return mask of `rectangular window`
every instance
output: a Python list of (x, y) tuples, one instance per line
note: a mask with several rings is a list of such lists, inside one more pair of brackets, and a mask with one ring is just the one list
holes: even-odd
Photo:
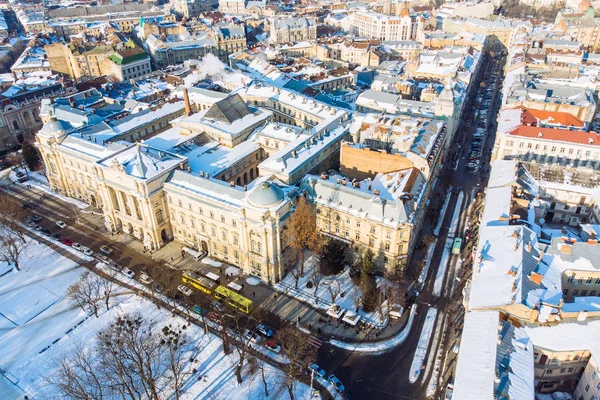
[(375, 243), (373, 238), (369, 238), (369, 246), (374, 246)]
[(591, 284), (592, 282), (593, 277), (592, 279), (592, 277), (588, 277), (586, 281), (586, 284)]
[(567, 281), (568, 283), (572, 283), (574, 279), (574, 276), (572, 275), (568, 277)]
[(355, 235), (355, 239), (356, 241), (360, 241), (360, 233), (357, 232)]

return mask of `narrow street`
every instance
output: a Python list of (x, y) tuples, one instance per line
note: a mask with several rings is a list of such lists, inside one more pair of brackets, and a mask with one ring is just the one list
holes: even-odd
[[(446, 378), (445, 357), (453, 341), (448, 340), (449, 336), (456, 338), (461, 333), (450, 325), (457, 322), (453, 315), (460, 309), (461, 292), (465, 280), (456, 281), (455, 277), (462, 276), (463, 261), (468, 259), (473, 242), (463, 245), (462, 255), (450, 255), (448, 265), (441, 265), (447, 238), (455, 236), (449, 234), (449, 230), (456, 230), (456, 237), (463, 237), (470, 219), (467, 210), (475, 211), (475, 191), (486, 186), (487, 174), (482, 171), (489, 166), (489, 160), (495, 137), (495, 116), (499, 106), (498, 97), (499, 89), (497, 85), (488, 112), (489, 124), (482, 148), (482, 161), (480, 169), (476, 172), (468, 171), (467, 167), (472, 136), (476, 129), (475, 123), (467, 125), (464, 119), (458, 129), (452, 149), (437, 186), (437, 195), (433, 195), (429, 210), (434, 208), (441, 209), (445, 198), (446, 189), (450, 184), (453, 188), (431, 259), (431, 265), (422, 290), (416, 301), (416, 316), (411, 330), (403, 344), (388, 352), (378, 355), (354, 353), (326, 344), (319, 350), (319, 365), (329, 373), (333, 373), (341, 379), (354, 399), (418, 399), (433, 398), (431, 392), (435, 393), (445, 386), (446, 379), (440, 379), (441, 383), (438, 388), (437, 378)], [(411, 366), (428, 313), (434, 306), (437, 310), (431, 341), (422, 370), (414, 383), (410, 383)], [(425, 257), (425, 250), (417, 250), (407, 271), (407, 279), (417, 279)], [(440, 273), (443, 283), (439, 297), (435, 295), (435, 279), (440, 268), (446, 268), (445, 273)], [(435, 218), (421, 231), (421, 239), (430, 234), (437, 222)], [(492, 60), (500, 69), (505, 59)], [(441, 358), (436, 372), (435, 357), (439, 354)], [(496, 85), (503, 74), (499, 72)], [(457, 164), (453, 166), (452, 159), (457, 159)], [(458, 220), (453, 220), (454, 214), (458, 215)], [(428, 386), (432, 387), (427, 396)], [(486, 76), (490, 71), (483, 71)]]

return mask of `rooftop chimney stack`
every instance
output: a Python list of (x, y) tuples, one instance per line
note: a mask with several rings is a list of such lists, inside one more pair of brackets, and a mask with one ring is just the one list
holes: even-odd
[(184, 87), (183, 91), (185, 107), (185, 115), (189, 117), (192, 113), (191, 107), (189, 99), (188, 88)]

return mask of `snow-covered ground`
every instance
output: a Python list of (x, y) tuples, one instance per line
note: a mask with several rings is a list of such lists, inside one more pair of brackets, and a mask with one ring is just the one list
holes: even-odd
[(383, 341), (368, 343), (348, 343), (336, 340), (330, 340), (329, 343), (335, 346), (346, 350), (365, 353), (376, 354), (380, 354), (390, 350), (402, 344), (410, 332), (416, 312), (417, 304), (413, 304), (411, 307), (409, 316), (406, 325), (400, 333), (393, 337)]
[[(434, 343), (432, 346), (431, 353), (427, 363), (426, 375), (428, 374), (432, 363), (434, 362), (432, 374), (427, 387), (426, 393), (429, 398), (433, 397), (438, 387), (439, 374), (440, 374), (444, 352), (443, 342), (448, 320), (446, 314), (442, 314), (438, 320), (435, 334)], [(434, 354), (434, 352), (437, 347), (437, 350)]]
[[(122, 288), (109, 311), (102, 309), (99, 318), (88, 315), (69, 301), (66, 296), (67, 288), (79, 279), (86, 269), (60, 255), (44, 244), (32, 244), (23, 256), (22, 272), (8, 272), (0, 278), (0, 335), (2, 342), (0, 349), (0, 368), (4, 375), (0, 382), (1, 399), (23, 398), (18, 387), (31, 398), (48, 399), (58, 398), (54, 388), (48, 384), (47, 379), (53, 368), (53, 360), (69, 355), (78, 345), (92, 346), (96, 334), (111, 323), (117, 315), (125, 313), (138, 313), (148, 320), (155, 321), (155, 326), (161, 327), (169, 324), (182, 325), (186, 322), (181, 317), (173, 317), (166, 309), (158, 309), (152, 302)], [(238, 361), (237, 352), (227, 356), (222, 353), (222, 341), (212, 334), (205, 335), (201, 327), (192, 325), (185, 331), (199, 353), (189, 367), (197, 370), (187, 381), (184, 399), (265, 399), (262, 380), (257, 376), (250, 376), (248, 371), (244, 371), (244, 383), (237, 385), (234, 369)], [(283, 384), (283, 372), (267, 364), (267, 377), (270, 398), (284, 399), (288, 397), (287, 390)], [(298, 384), (296, 388), (296, 398), (308, 398), (308, 385)]]
[[(275, 289), (297, 299), (307, 302), (315, 307), (325, 310), (329, 309), (333, 302), (329, 287), (340, 288), (340, 295), (335, 299), (335, 303), (344, 309), (354, 312), (356, 295), (360, 296), (360, 287), (355, 290), (355, 286), (350, 277), (350, 269), (347, 265), (343, 272), (337, 275), (329, 277), (323, 277), (316, 293), (314, 287), (307, 289), (307, 283), (312, 280), (312, 269), (318, 268), (316, 255), (312, 255), (305, 261), (304, 276), (300, 277), (297, 290), (295, 287), (295, 277), (289, 272), (280, 282), (273, 285)], [(384, 310), (382, 319), (377, 309), (373, 312), (367, 313), (360, 309), (357, 313), (361, 316), (362, 320), (372, 324), (377, 327), (386, 327), (388, 322), (387, 312)], [(385, 282), (389, 282), (382, 278), (377, 276), (377, 283), (379, 287)]]
[(414, 355), (410, 370), (409, 371), (409, 380), (412, 384), (418, 379), (422, 370), (425, 366), (425, 362), (431, 338), (435, 325), (437, 313), (437, 309), (434, 307), (430, 307), (427, 313), (422, 329), (416, 351)]

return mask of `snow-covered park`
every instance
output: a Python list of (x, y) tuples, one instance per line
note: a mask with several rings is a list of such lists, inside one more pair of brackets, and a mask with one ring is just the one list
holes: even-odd
[[(167, 325), (181, 326), (186, 323), (181, 317), (174, 317), (164, 308), (159, 309), (152, 302), (120, 287), (109, 311), (103, 308), (98, 318), (89, 315), (70, 301), (66, 294), (69, 286), (78, 281), (86, 269), (55, 252), (46, 245), (34, 243), (28, 247), (22, 258), (21, 271), (14, 272), (7, 264), (0, 264), (0, 352), (0, 391), (2, 399), (22, 399), (25, 394), (30, 398), (45, 399), (60, 398), (54, 386), (50, 384), (48, 378), (55, 372), (56, 360), (70, 357), (78, 347), (92, 347), (98, 333), (112, 323), (117, 316), (127, 314), (141, 315), (159, 329)], [(194, 359), (185, 367), (196, 371), (186, 378), (184, 399), (265, 399), (263, 382), (258, 372), (251, 376), (247, 365), (243, 373), (243, 384), (237, 384), (235, 370), (238, 359), (237, 351), (227, 356), (223, 353), (221, 339), (211, 334), (204, 334), (202, 327), (191, 325), (186, 330), (189, 342), (193, 343)], [(284, 382), (283, 372), (267, 363), (265, 372), (270, 398), (284, 399), (289, 397)], [(299, 383), (295, 385), (297, 398), (308, 398), (309, 386)], [(162, 387), (161, 397), (170, 398), (170, 393)]]
[[(361, 297), (361, 291), (359, 287), (355, 285), (350, 276), (350, 269), (348, 265), (340, 274), (332, 276), (324, 276), (316, 290), (314, 286), (307, 287), (308, 282), (314, 282), (313, 275), (313, 270), (318, 267), (317, 255), (312, 255), (305, 260), (304, 275), (299, 278), (297, 288), (294, 276), (290, 273), (285, 276), (278, 284), (273, 285), (275, 289), (288, 295), (308, 303), (317, 308), (325, 310), (329, 309), (332, 304), (336, 304), (346, 310), (354, 312), (356, 308), (356, 299)], [(388, 324), (387, 309), (384, 307), (381, 314), (378, 310), (368, 313), (359, 308), (358, 313), (364, 321), (378, 327), (384, 327)], [(389, 283), (389, 281), (381, 277), (376, 277), (378, 287)], [(332, 297), (332, 291), (337, 294), (334, 301)]]

